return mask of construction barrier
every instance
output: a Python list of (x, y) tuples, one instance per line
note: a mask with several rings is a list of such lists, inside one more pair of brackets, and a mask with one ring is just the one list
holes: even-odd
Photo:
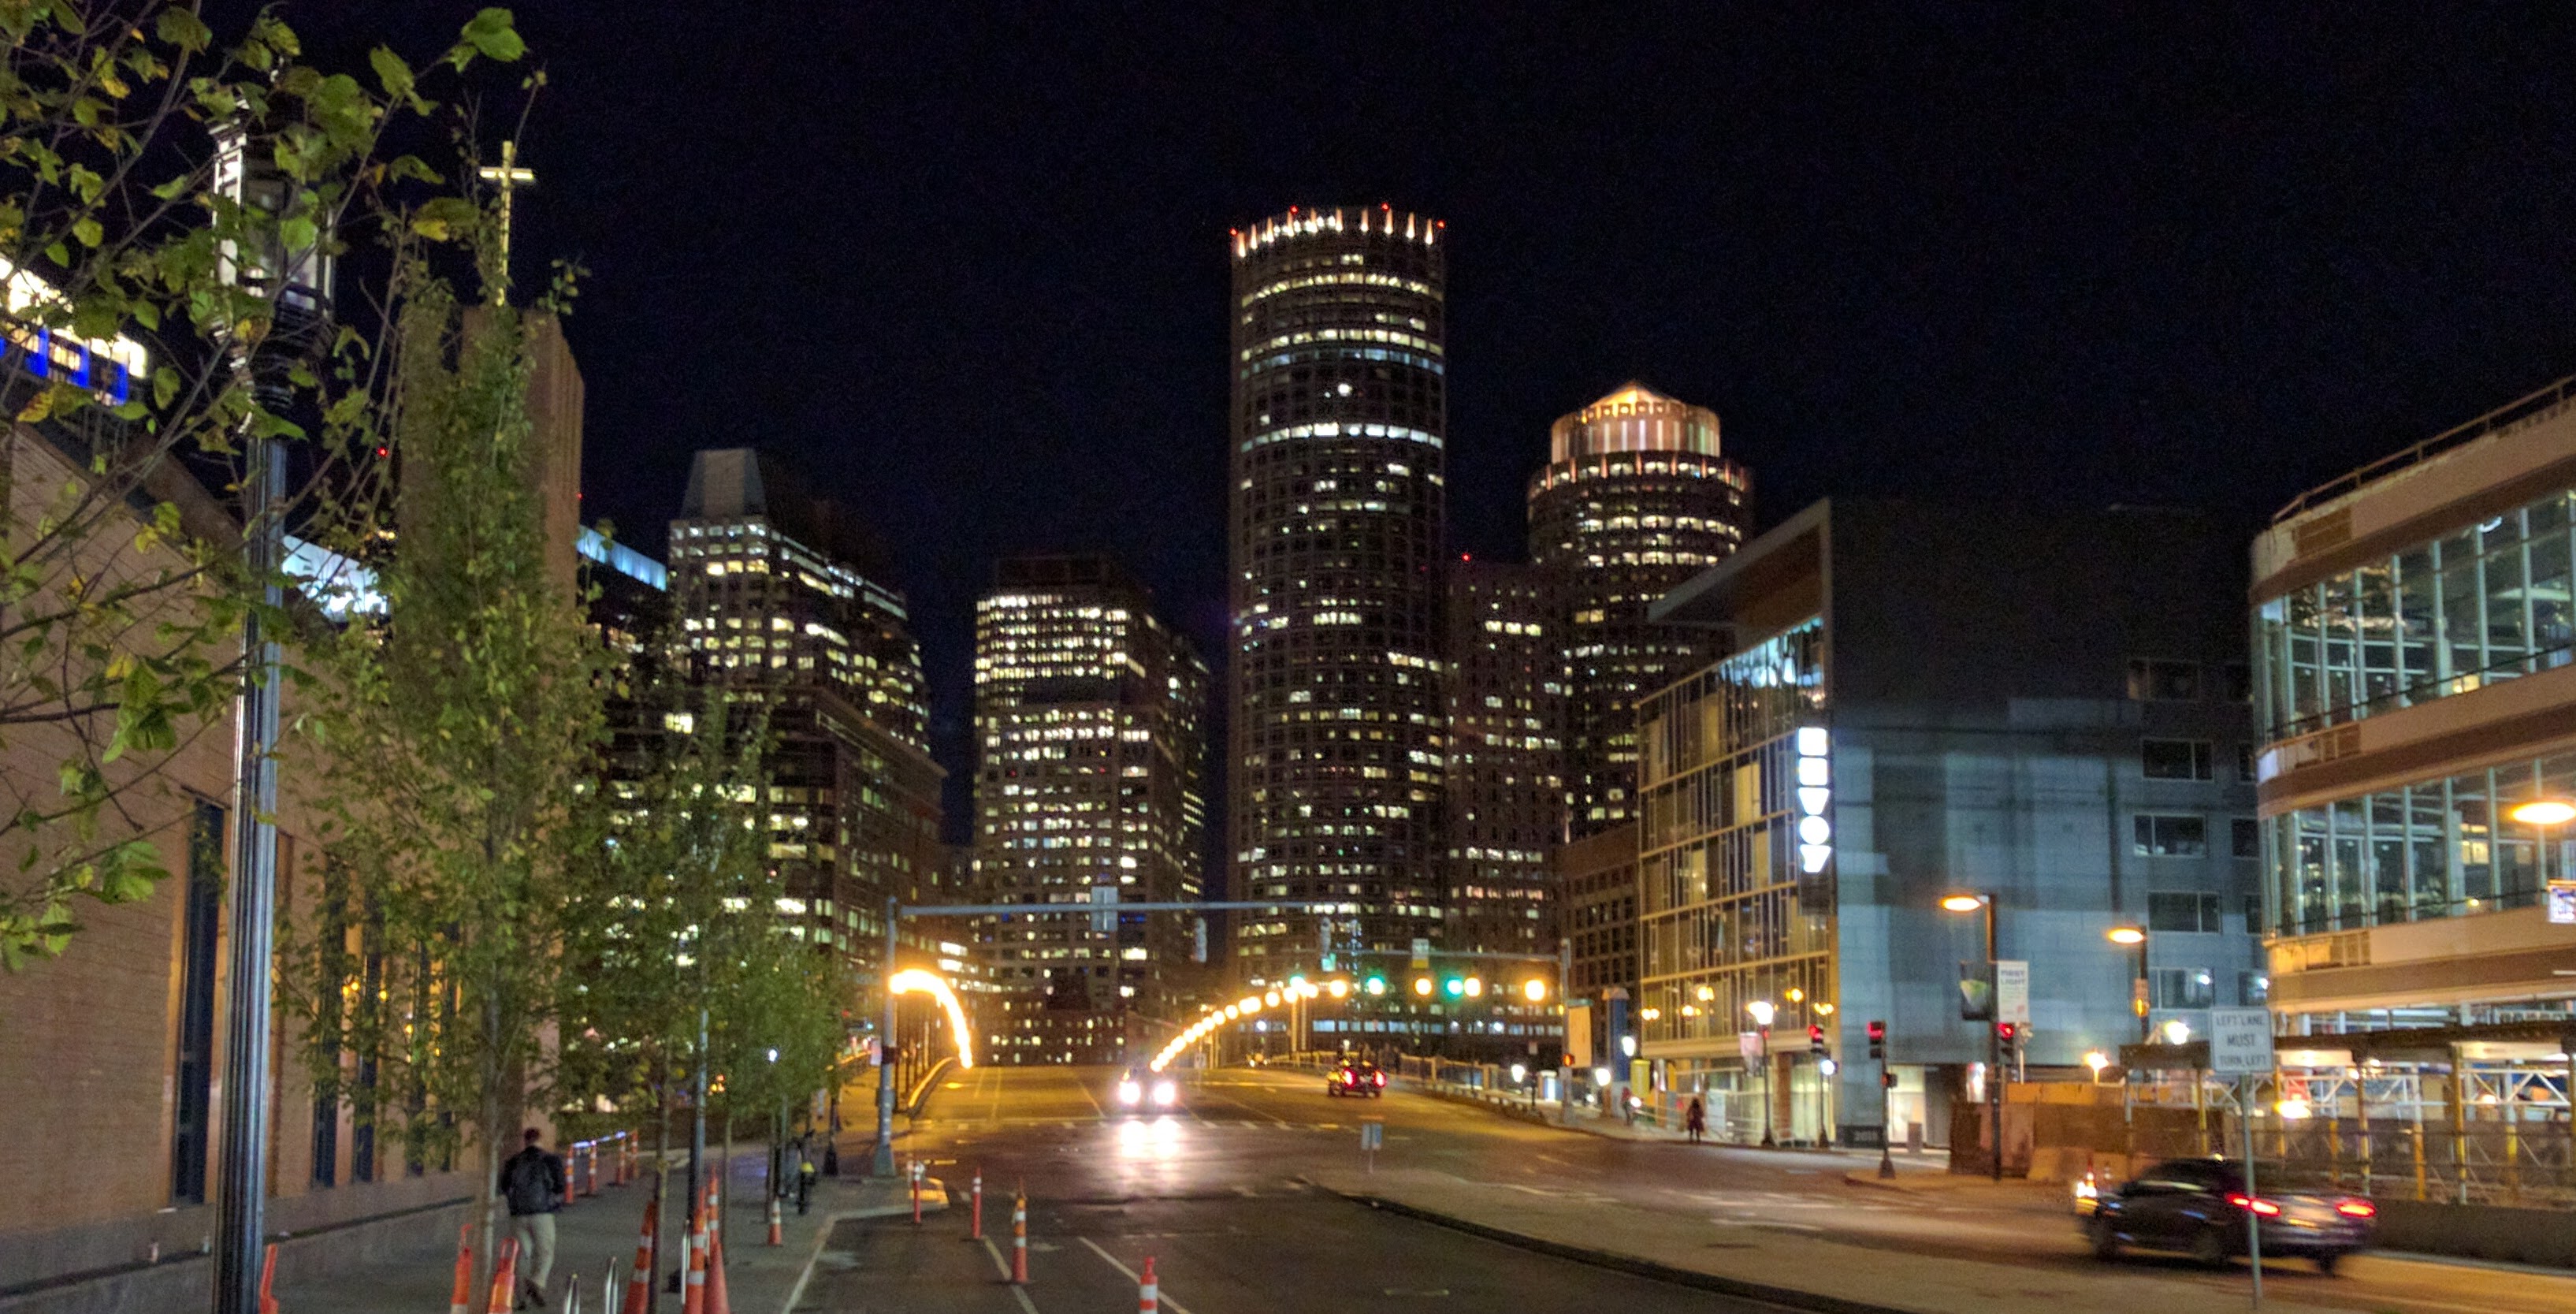
[(1154, 1258), (1148, 1254), (1144, 1260), (1140, 1281), (1139, 1314), (1159, 1314), (1159, 1297)]
[(658, 1200), (648, 1199), (643, 1225), (631, 1274), (619, 1314), (652, 1314), (653, 1298), (653, 1268), (654, 1248), (658, 1226)]
[(461, 1226), (451, 1296), (450, 1314), (470, 1314), (472, 1275), (472, 1254), (470, 1244), (473, 1225)]

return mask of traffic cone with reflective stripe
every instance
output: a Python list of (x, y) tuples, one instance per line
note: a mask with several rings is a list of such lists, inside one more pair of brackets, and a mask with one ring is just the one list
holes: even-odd
[(651, 1314), (653, 1299), (653, 1248), (658, 1225), (658, 1200), (648, 1199), (634, 1264), (619, 1314)]
[(783, 1225), (781, 1201), (773, 1193), (768, 1200), (766, 1245), (774, 1247), (783, 1245)]
[(980, 1165), (974, 1172), (972, 1180), (971, 1197), (972, 1202), (970, 1240), (983, 1240), (983, 1234), (981, 1220), (981, 1213), (983, 1200), (983, 1186)]
[(450, 1314), (470, 1314), (472, 1275), (472, 1256), (470, 1241), (473, 1228), (471, 1224), (461, 1227), (451, 1297)]
[(1153, 1256), (1148, 1255), (1144, 1260), (1140, 1281), (1139, 1314), (1158, 1314), (1159, 1308), (1158, 1284)]
[(724, 1256), (720, 1231), (710, 1234), (705, 1314), (730, 1314), (729, 1299), (725, 1277)]
[(702, 1228), (702, 1220), (694, 1216), (689, 1232), (687, 1264), (682, 1308), (683, 1314), (704, 1314), (707, 1253), (706, 1248), (706, 1236)]
[(1024, 1184), (1015, 1198), (1012, 1225), (1013, 1229), (1012, 1284), (1024, 1285), (1028, 1282), (1027, 1215)]
[(517, 1241), (513, 1239), (502, 1242), (496, 1249), (496, 1260), (485, 1314), (511, 1314), (515, 1303)]

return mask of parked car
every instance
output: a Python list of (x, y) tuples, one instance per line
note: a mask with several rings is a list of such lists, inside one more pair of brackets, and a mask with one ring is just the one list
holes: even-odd
[(2214, 1267), (2246, 1252), (2248, 1217), (2254, 1219), (2263, 1255), (2310, 1258), (2322, 1272), (2332, 1273), (2341, 1258), (2369, 1246), (2375, 1226), (2376, 1207), (2366, 1198), (2334, 1192), (2258, 1188), (2260, 1195), (2248, 1191), (2239, 1163), (2216, 1157), (2169, 1160), (2114, 1189), (2098, 1191), (2089, 1212), (2079, 1196), (2079, 1217), (2097, 1259), (2115, 1259), (2125, 1247), (2184, 1252)]

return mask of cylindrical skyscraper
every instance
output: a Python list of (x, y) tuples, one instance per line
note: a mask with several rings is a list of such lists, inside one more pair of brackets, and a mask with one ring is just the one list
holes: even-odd
[(1630, 383), (1552, 425), (1550, 463), (1531, 480), (1528, 497), (1531, 559), (1556, 577), (1568, 681), (1566, 770), (1572, 838), (1600, 832), (1633, 817), (1637, 758), (1632, 708), (1637, 699), (1709, 661), (1707, 633), (1646, 622), (1648, 604), (1741, 546), (1751, 517), (1750, 479), (1743, 467), (1720, 456), (1718, 415)]
[(1235, 897), (1348, 898), (1348, 912), (1239, 916), (1234, 932), (1238, 965), (1246, 976), (1272, 979), (1318, 967), (1321, 953), (1409, 949), (1412, 938), (1439, 934), (1442, 842), (1438, 808), (1446, 755), (1442, 653), (1445, 395), (1445, 235), (1439, 221), (1382, 207), (1289, 212), (1233, 234), (1230, 514), (1230, 833)]

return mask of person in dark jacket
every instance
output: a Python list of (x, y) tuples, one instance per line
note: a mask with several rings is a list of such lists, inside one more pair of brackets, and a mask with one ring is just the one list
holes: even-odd
[(542, 1149), (540, 1130), (531, 1127), (523, 1132), (524, 1148), (501, 1165), (499, 1186), (511, 1214), (512, 1234), (520, 1244), (519, 1273), (522, 1283), (518, 1309), (547, 1307), (547, 1289), (556, 1248), (555, 1212), (561, 1208), (566, 1186), (563, 1159)]

